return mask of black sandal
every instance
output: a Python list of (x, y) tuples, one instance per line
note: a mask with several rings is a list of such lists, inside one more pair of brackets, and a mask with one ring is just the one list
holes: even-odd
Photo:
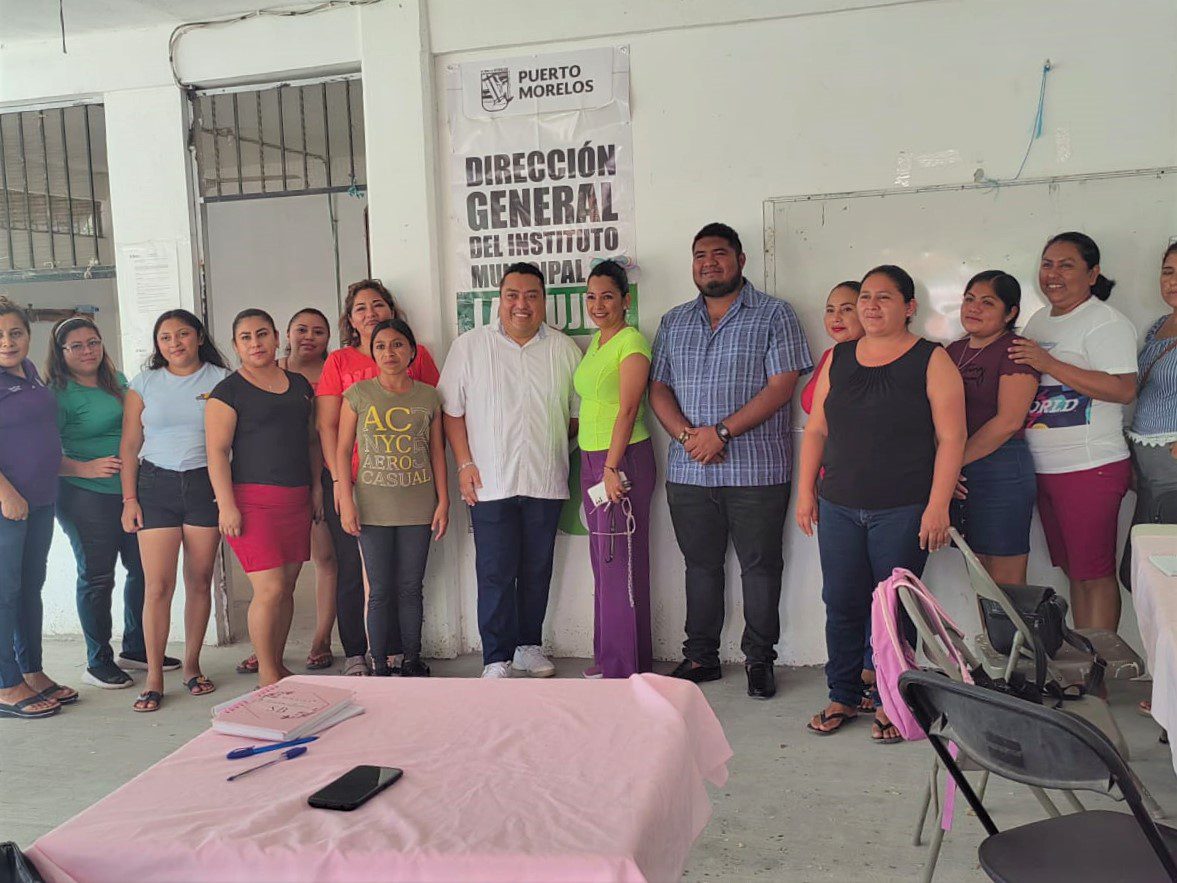
[[(58, 684), (54, 682), (51, 686), (37, 694), (42, 699), (48, 701), (56, 701), (60, 705), (69, 705), (77, 702), (79, 698), (78, 691), (70, 687)], [(65, 697), (50, 695), (60, 691), (68, 691)]]
[(209, 694), (215, 691), (216, 687), (207, 677), (201, 674), (193, 677), (183, 682), (183, 684), (188, 690), (191, 695), (198, 696)]
[(33, 719), (51, 716), (57, 713), (62, 709), (60, 703), (40, 711), (28, 711), (29, 706), (54, 701), (43, 697), (40, 693), (14, 703), (0, 703), (0, 717), (27, 719)]
[[(163, 694), (159, 691), (149, 691), (142, 692), (138, 697), (133, 705), (133, 711), (141, 713), (148, 713), (157, 711), (162, 705)], [(142, 703), (145, 707), (139, 707)]]
[(832, 735), (857, 717), (857, 713), (853, 713), (835, 712), (828, 715), (824, 710), (819, 713), (818, 718), (821, 725), (834, 721), (838, 721), (837, 725), (829, 729), (823, 729), (814, 726), (812, 720), (807, 723), (807, 729), (812, 733), (819, 736), (827, 736)]
[[(896, 744), (904, 741), (903, 737), (899, 733), (897, 728), (894, 723), (889, 721), (883, 722), (876, 716), (872, 723), (870, 738), (874, 744), (887, 745)], [(895, 730), (895, 735), (889, 737), (884, 735), (888, 729)]]

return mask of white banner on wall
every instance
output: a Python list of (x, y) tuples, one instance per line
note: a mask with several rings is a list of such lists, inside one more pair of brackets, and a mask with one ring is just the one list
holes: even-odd
[[(457, 291), (457, 321), (460, 332), (491, 322), (497, 310), (498, 285), (505, 267), (517, 261), (533, 262), (543, 270), (548, 287), (548, 322), (572, 335), (589, 335), (595, 330), (584, 311), (585, 281), (595, 258), (634, 257), (633, 165), (629, 105), (629, 47), (605, 47), (574, 52), (528, 56), (451, 65), (447, 73), (447, 112), (451, 138), (450, 185), (454, 209), (450, 220)], [(638, 286), (631, 284), (631, 319), (636, 320)]]

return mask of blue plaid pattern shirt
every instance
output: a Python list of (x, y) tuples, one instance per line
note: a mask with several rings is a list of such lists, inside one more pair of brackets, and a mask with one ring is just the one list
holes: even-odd
[[(713, 332), (703, 296), (668, 311), (663, 317), (653, 346), (651, 378), (672, 388), (685, 418), (694, 426), (711, 426), (735, 413), (764, 388), (770, 376), (788, 372), (808, 373), (813, 367), (809, 346), (795, 313), (789, 303), (760, 291), (745, 280), (741, 293)], [(787, 403), (761, 425), (730, 441), (724, 462), (704, 466), (692, 460), (676, 439), (670, 441), (667, 481), (704, 487), (759, 486), (789, 482), (792, 458), (791, 403)]]

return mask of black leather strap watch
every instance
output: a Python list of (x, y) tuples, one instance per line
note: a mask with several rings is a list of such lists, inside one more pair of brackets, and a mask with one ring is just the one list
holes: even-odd
[(732, 438), (732, 435), (730, 431), (723, 422), (719, 422), (714, 427), (718, 436), (725, 446), (729, 444)]

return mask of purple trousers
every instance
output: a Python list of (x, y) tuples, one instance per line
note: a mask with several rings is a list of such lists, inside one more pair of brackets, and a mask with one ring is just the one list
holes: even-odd
[(594, 658), (606, 678), (623, 678), (652, 669), (652, 651), (649, 564), (649, 518), (656, 477), (656, 467), (651, 440), (647, 439), (628, 446), (619, 467), (633, 485), (627, 496), (632, 520), (622, 504), (610, 504), (594, 509), (587, 489), (602, 481), (607, 451), (581, 451), (581, 484), (590, 544), (590, 556), (595, 582)]

